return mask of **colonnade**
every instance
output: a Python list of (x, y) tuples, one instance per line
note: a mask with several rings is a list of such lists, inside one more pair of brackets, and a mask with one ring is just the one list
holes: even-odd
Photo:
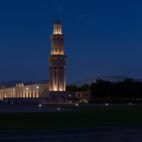
[(16, 84), (16, 87), (8, 88), (4, 88), (0, 89), (0, 99), (7, 98), (38, 98), (40, 94), (40, 85), (32, 85), (24, 86), (24, 84), (22, 83), (20, 84)]

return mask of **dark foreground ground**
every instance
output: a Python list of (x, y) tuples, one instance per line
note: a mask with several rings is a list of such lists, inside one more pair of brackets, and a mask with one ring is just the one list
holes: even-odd
[[(37, 113), (36, 111), (32, 112), (26, 112), (18, 112), (16, 111), (11, 113), (3, 112), (0, 113), (0, 130), (5, 129), (49, 129), (76, 128), (92, 128), (100, 126), (116, 125), (131, 124), (142, 124), (142, 105), (111, 105), (107, 106), (103, 105), (94, 105), (90, 106), (73, 108), (51, 108), (45, 107), (41, 108), (37, 108)], [(10, 108), (5, 108), (8, 110), (15, 109), (13, 106)], [(29, 107), (25, 109), (31, 109), (30, 105)], [(17, 106), (16, 108), (21, 108)], [(21, 110), (22, 111), (22, 107)]]
[[(22, 141), (26, 142), (31, 141), (41, 142), (39, 141), (71, 142), (101, 142), (142, 142), (142, 105), (110, 105), (108, 106), (103, 104), (101, 105), (83, 106), (79, 107), (69, 108), (52, 108), (44, 107), (34, 109), (30, 106), (26, 107), (25, 111), (21, 112), (15, 110), (19, 109), (21, 107), (16, 106), (9, 108), (9, 106), (3, 107), (5, 108), (0, 107), (0, 141), (11, 141), (17, 142)], [(31, 108), (38, 111), (29, 112), (31, 111), (26, 112), (26, 110)], [(8, 111), (4, 113), (4, 109), (12, 110), (14, 109), (15, 111)]]
[(0, 131), (0, 142), (44, 142), (142, 142), (142, 130), (141, 126), (135, 126), (128, 126), (108, 127), (102, 127), (79, 129), (66, 129), (46, 130), (22, 130), (18, 131), (14, 130), (6, 131)]

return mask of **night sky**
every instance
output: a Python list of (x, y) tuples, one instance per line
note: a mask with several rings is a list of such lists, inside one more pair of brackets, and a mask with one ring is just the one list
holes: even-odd
[(57, 17), (59, 17), (62, 23), (65, 37), (65, 50), (68, 57), (68, 81), (71, 82), (85, 79), (92, 76), (111, 75), (120, 75), (138, 78), (142, 78), (142, 0), (1, 0), (0, 3), (0, 81), (13, 80), (44, 80), (48, 79), (48, 56), (50, 52), (50, 35), (52, 32), (53, 24)]

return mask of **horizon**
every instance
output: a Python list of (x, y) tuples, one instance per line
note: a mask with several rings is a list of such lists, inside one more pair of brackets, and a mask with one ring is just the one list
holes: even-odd
[[(94, 83), (98, 80), (108, 81), (113, 82), (120, 82), (118, 81), (122, 82), (126, 79), (133, 79), (131, 80), (142, 82), (142, 78), (134, 78), (126, 76), (122, 76), (118, 75), (114, 76), (116, 75), (111, 76), (111, 75), (106, 76), (102, 75), (103, 76), (94, 76), (82, 79), (83, 80), (77, 80), (72, 82), (68, 82), (67, 85), (80, 85), (78, 86), (85, 84), (89, 84)], [(0, 81), (0, 83), (2, 86), (4, 82), (5, 84), (3, 85), (8, 85), (10, 82), (10, 84), (15, 85), (17, 84), (15, 83), (23, 83), (27, 85), (33, 84), (48, 83), (48, 80), (40, 79), (42, 80), (6, 80), (6, 81), (4, 80)], [(9, 83), (7, 84), (5, 83)]]

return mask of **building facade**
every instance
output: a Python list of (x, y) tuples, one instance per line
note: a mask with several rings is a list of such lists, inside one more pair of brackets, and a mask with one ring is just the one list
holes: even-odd
[(0, 98), (1, 100), (6, 99), (10, 99), (17, 98), (15, 99), (26, 98), (51, 98), (57, 102), (59, 101), (57, 100), (62, 100), (66, 101), (67, 95), (65, 91), (66, 91), (66, 60), (67, 58), (65, 54), (64, 53), (64, 36), (62, 33), (62, 26), (59, 20), (54, 23), (53, 32), (50, 38), (51, 42), (51, 51), (50, 55), (48, 59), (49, 63), (49, 82), (46, 84), (42, 84), (26, 85), (22, 84), (24, 83), (19, 83), (15, 85), (15, 87), (6, 88), (5, 86), (1, 87), (0, 92)]
[(49, 94), (49, 85), (47, 84), (39, 84), (29, 85), (25, 85), (22, 83), (18, 83), (17, 82), (16, 87), (12, 87), (8, 88), (2, 87), (0, 90), (0, 99), (2, 100), (6, 98), (35, 98), (44, 97)]

